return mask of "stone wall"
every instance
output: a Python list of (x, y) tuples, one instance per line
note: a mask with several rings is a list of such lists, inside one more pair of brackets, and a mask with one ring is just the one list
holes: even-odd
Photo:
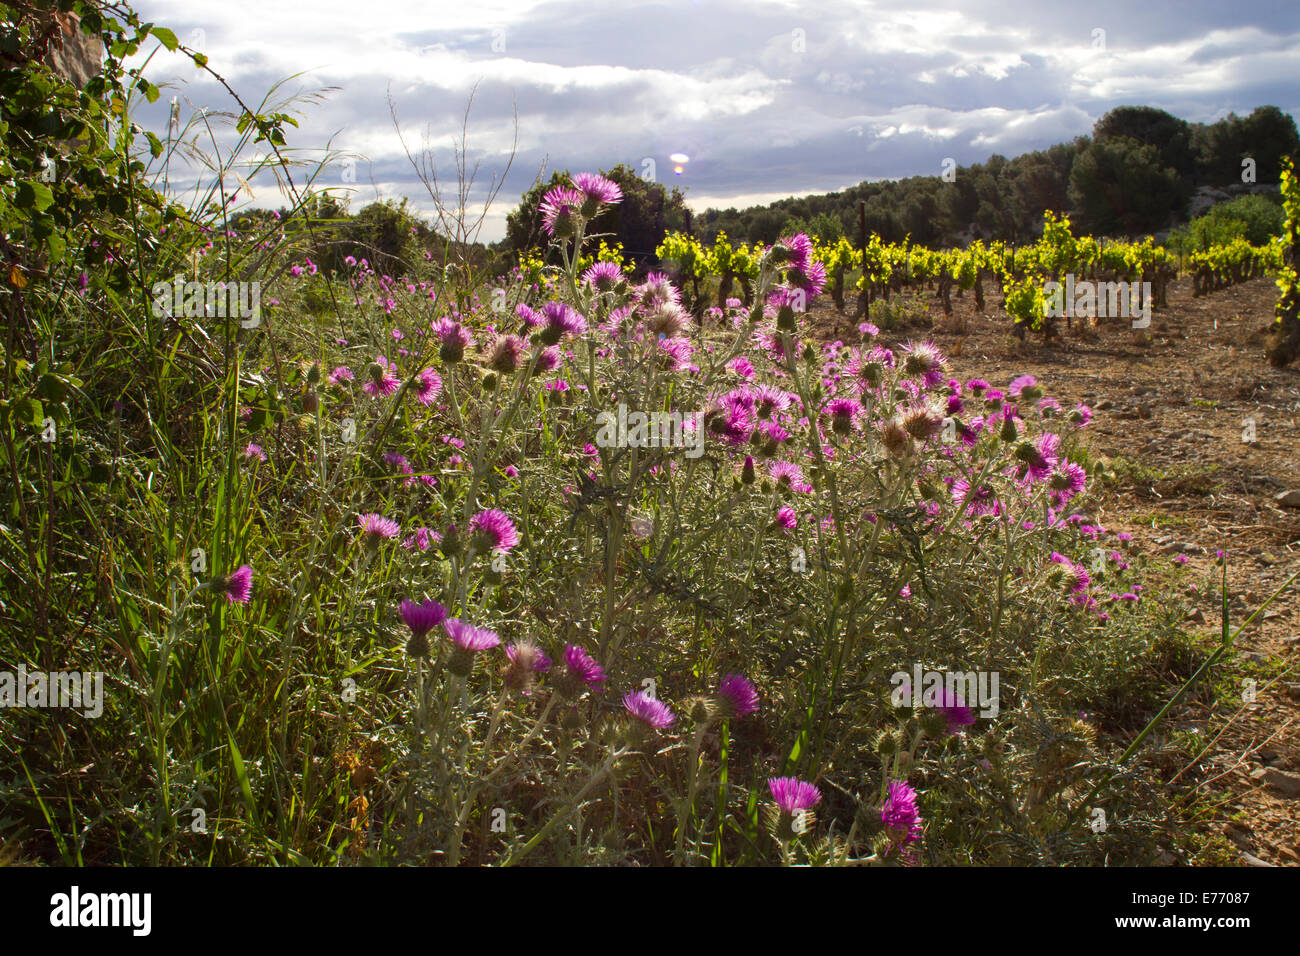
[(87, 34), (80, 29), (78, 16), (71, 14), (53, 16), (57, 21), (45, 60), (55, 71), (80, 87), (84, 87), (87, 82), (101, 70), (103, 47), (100, 39)]

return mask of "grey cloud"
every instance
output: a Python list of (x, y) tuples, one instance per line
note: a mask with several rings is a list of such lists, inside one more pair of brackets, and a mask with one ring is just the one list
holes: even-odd
[[(828, 191), (866, 179), (933, 173), (946, 155), (963, 164), (1040, 148), (1087, 133), (1100, 114), (1117, 105), (1145, 101), (1192, 120), (1206, 121), (1268, 102), (1294, 113), (1300, 101), (1281, 58), (1300, 53), (1300, 15), (1294, 2), (1231, 5), (1200, 0), (1172, 5), (1099, 0), (1084, 6), (1021, 0), (978, 0), (960, 5), (960, 26), (949, 35), (903, 26), (888, 34), (890, 17), (948, 11), (950, 4), (919, 0), (902, 11), (827, 0), (788, 6), (747, 2), (598, 4), (557, 0), (496, 23), (486, 19), (466, 29), (403, 29), (396, 24), (390, 38), (395, 52), (464, 58), (455, 76), (353, 74), (344, 56), (295, 82), (295, 89), (337, 85), (342, 89), (305, 115), (292, 144), (317, 147), (341, 129), (337, 145), (369, 152), (367, 174), (423, 207), (427, 201), (392, 131), (387, 101), (390, 83), (408, 141), (418, 147), (427, 124), (433, 131), (436, 160), (447, 167), (449, 140), (465, 109), (465, 83), (479, 79), (470, 128), (470, 148), (507, 130), (518, 110), (520, 150), (502, 195), (510, 203), (531, 184), (540, 165), (578, 170), (655, 157), (661, 179), (711, 197)], [(296, 52), (293, 36), (280, 37), (273, 48), (251, 46), (252, 31), (204, 12), (213, 47), (228, 50), (239, 88), (253, 103), (276, 79), (312, 67), (320, 51)], [(1100, 94), (1077, 74), (1096, 26), (1106, 30), (1110, 57), (1099, 78), (1114, 77), (1117, 94)], [(553, 84), (554, 68), (622, 67), (599, 80)], [(1156, 47), (1201, 41), (1182, 64), (1143, 55)], [(185, 87), (192, 99), (223, 104), (214, 83), (197, 81)], [(139, 114), (144, 125), (165, 129), (167, 97)], [(666, 155), (678, 150), (693, 157), (681, 178), (673, 175)], [(163, 24), (179, 19), (143, 0), (140, 13)], [(501, 155), (483, 154), (485, 177), (504, 166)], [(505, 52), (492, 52), (493, 29), (504, 28)], [(502, 57), (526, 65), (522, 72), (502, 75)], [(1209, 66), (1219, 71), (1199, 86), (1191, 80)], [(1261, 55), (1278, 59), (1267, 71), (1254, 68)], [(723, 111), (744, 96), (760, 97), (731, 112)], [(803, 30), (803, 53), (792, 43), (794, 29)], [(920, 129), (883, 135), (907, 122)], [(891, 48), (887, 36), (915, 38)], [(1234, 32), (1254, 27), (1258, 40)]]

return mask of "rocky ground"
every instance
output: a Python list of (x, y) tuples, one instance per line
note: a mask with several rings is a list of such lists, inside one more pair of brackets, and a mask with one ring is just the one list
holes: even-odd
[[(1260, 278), (1204, 297), (1193, 297), (1190, 278), (1171, 286), (1168, 308), (1154, 312), (1150, 328), (1135, 331), (1124, 318), (1075, 325), (1047, 344), (1036, 332), (1023, 343), (1014, 338), (995, 291), (988, 292), (985, 314), (977, 312), (970, 294), (955, 300), (951, 318), (927, 295), (933, 328), (884, 331), (886, 343), (929, 334), (948, 355), (956, 377), (982, 377), (1002, 388), (1019, 374), (1034, 374), (1064, 406), (1081, 400), (1096, 411), (1091, 430), (1093, 458), (1114, 475), (1101, 492), (1096, 519), (1110, 530), (1128, 530), (1142, 549), (1171, 563), (1180, 553), (1188, 559), (1181, 576), (1189, 633), (1217, 635), (1221, 621), (1221, 595), (1203, 587), (1220, 549), (1227, 552), (1231, 626), (1235, 629), (1300, 566), (1300, 368), (1273, 370), (1262, 356), (1276, 295), (1272, 281)], [(1203, 806), (1211, 807), (1205, 827), (1224, 836), (1244, 863), (1252, 865), (1300, 865), (1300, 585), (1298, 581), (1241, 634), (1217, 678), (1238, 684), (1237, 695), (1193, 695), (1166, 732), (1198, 733), (1207, 743), (1203, 757), (1169, 763), (1168, 783), (1194, 787)], [(853, 323), (832, 308), (813, 310), (815, 327), (847, 333)]]

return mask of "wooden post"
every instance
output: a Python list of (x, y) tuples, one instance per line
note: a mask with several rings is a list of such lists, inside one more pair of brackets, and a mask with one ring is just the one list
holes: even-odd
[[(859, 246), (862, 256), (862, 266), (865, 276), (866, 260), (867, 236), (865, 208), (866, 204), (864, 199), (859, 204)], [(859, 296), (859, 309), (863, 319), (869, 319), (870, 292), (865, 281)]]

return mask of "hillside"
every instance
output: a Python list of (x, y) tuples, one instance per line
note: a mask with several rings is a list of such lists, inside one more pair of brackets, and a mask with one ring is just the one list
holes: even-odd
[[(1092, 135), (1012, 158), (995, 155), (982, 163), (954, 168), (946, 181), (941, 175), (914, 176), (895, 181), (865, 182), (840, 192), (784, 200), (743, 209), (709, 209), (695, 217), (696, 234), (709, 241), (721, 231), (734, 240), (770, 242), (800, 229), (825, 239), (858, 237), (861, 228), (893, 243), (910, 235), (913, 241), (932, 246), (956, 245), (972, 239), (1018, 241), (1038, 231), (1045, 211), (1073, 213), (1072, 219), (1087, 233), (1115, 236), (1155, 233), (1195, 215), (1213, 189), (1229, 196), (1254, 187), (1277, 187), (1280, 158), (1300, 148), (1295, 120), (1274, 106), (1260, 106), (1244, 118), (1232, 114), (1212, 124), (1192, 123), (1150, 106), (1124, 106), (1108, 112), (1096, 124)], [(1253, 181), (1244, 180), (1243, 160), (1254, 159)]]

